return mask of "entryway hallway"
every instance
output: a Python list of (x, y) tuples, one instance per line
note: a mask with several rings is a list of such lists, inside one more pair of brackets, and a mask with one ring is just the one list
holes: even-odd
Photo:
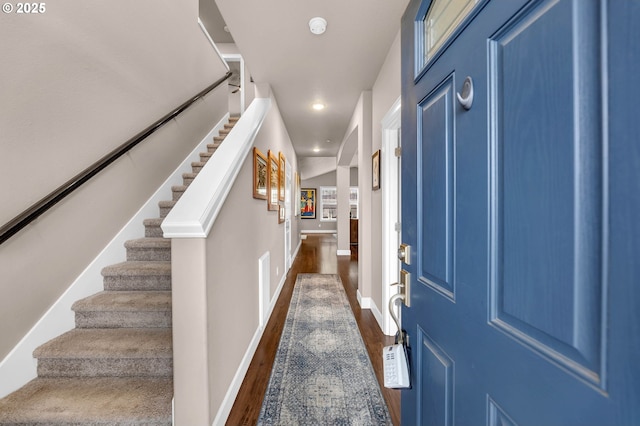
[(357, 301), (358, 271), (357, 253), (352, 251), (351, 257), (336, 255), (337, 241), (333, 235), (323, 234), (315, 234), (303, 239), (299, 252), (288, 274), (280, 295), (246, 375), (226, 424), (235, 426), (256, 424), (258, 418), (290, 302), (296, 278), (299, 273), (316, 273), (339, 274), (343, 284), (357, 323), (394, 424), (400, 425), (400, 391), (384, 388), (381, 351), (384, 346), (393, 343), (393, 338), (384, 335), (370, 310), (361, 310)]

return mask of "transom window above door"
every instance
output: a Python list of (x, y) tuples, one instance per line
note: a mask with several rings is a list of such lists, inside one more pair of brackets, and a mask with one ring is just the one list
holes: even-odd
[(421, 52), (422, 59), (418, 65), (418, 70), (422, 69), (436, 54), (462, 22), (470, 13), (480, 0), (433, 0), (420, 25), (423, 32), (423, 48)]

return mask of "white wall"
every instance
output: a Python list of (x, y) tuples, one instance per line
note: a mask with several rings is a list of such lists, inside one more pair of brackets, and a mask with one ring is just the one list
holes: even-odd
[[(382, 140), (382, 127), (381, 123), (383, 118), (401, 94), (400, 64), (400, 32), (398, 32), (375, 82), (372, 92), (373, 105), (372, 112), (372, 153), (381, 148)], [(382, 286), (390, 283), (382, 283), (382, 262), (387, 260), (382, 258), (382, 196), (384, 191), (392, 191), (396, 188), (382, 188), (371, 192), (371, 204), (372, 226), (373, 232), (371, 237), (373, 273), (371, 277), (371, 296), (376, 306), (381, 309), (388, 304), (388, 300), (382, 300)], [(370, 180), (364, 184), (371, 188)], [(372, 168), (370, 160), (366, 167)]]
[[(159, 3), (155, 0), (94, 2), (71, 0), (47, 4), (47, 11), (40, 15), (3, 14), (0, 29), (2, 66), (0, 70), (0, 129), (0, 177), (4, 183), (0, 188), (0, 196), (4, 201), (0, 210), (1, 225), (113, 149), (224, 75), (226, 69), (198, 27), (198, 5), (196, 0)], [(92, 180), (30, 226), (0, 246), (0, 359), (9, 351), (200, 140), (226, 112), (226, 103), (216, 91)]]

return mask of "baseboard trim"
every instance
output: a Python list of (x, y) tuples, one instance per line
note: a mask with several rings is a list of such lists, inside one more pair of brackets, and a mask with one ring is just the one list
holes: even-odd
[[(264, 327), (258, 327), (249, 345), (235, 374), (213, 422), (213, 426), (224, 425), (231, 411), (236, 398), (249, 367), (265, 329)], [(268, 317), (266, 324), (271, 315), (285, 283), (287, 274), (284, 273), (271, 300), (268, 311)]]
[(335, 230), (300, 230), (300, 233), (303, 234), (336, 234), (337, 231)]
[(291, 257), (293, 259), (295, 259), (298, 253), (302, 243), (302, 239), (300, 239), (296, 248), (292, 254)]
[(158, 202), (171, 198), (171, 186), (178, 185), (182, 182), (182, 174), (191, 170), (191, 161), (199, 161), (199, 153), (207, 150), (206, 145), (228, 121), (228, 114), (226, 114), (180, 165), (86, 268), (0, 363), (0, 399), (23, 386), (31, 380), (37, 377), (37, 361), (32, 354), (37, 347), (75, 327), (75, 317), (71, 307), (74, 302), (103, 290), (103, 282), (99, 279), (103, 267), (124, 261), (126, 252), (123, 248), (125, 241), (143, 236), (144, 230), (142, 223), (144, 219), (158, 216)]
[(358, 289), (357, 296), (361, 309), (370, 309), (375, 318), (381, 330), (383, 329), (382, 324), (382, 315), (379, 309), (373, 299), (369, 297), (362, 297)]

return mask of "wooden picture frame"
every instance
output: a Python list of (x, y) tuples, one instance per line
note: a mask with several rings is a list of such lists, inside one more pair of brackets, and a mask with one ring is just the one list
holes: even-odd
[[(294, 192), (295, 194), (299, 194), (300, 192), (300, 180), (298, 172), (296, 171), (294, 174)], [(299, 215), (299, 211), (298, 209), (294, 209), (294, 216), (298, 217), (297, 216)]]
[(268, 210), (276, 211), (279, 209), (278, 205), (279, 177), (279, 160), (270, 149), (267, 156), (268, 161), (267, 174), (267, 198)]
[(281, 202), (285, 200), (285, 179), (286, 161), (285, 156), (279, 151), (279, 187), (278, 198)]
[(381, 151), (379, 150), (372, 155), (372, 190), (380, 190), (380, 155)]
[(316, 219), (316, 188), (302, 188), (300, 192), (300, 214), (302, 219)]
[(267, 186), (268, 179), (267, 158), (258, 148), (254, 147), (253, 150), (253, 198), (267, 200)]
[(279, 224), (284, 222), (285, 220), (285, 207), (283, 204), (279, 204), (278, 215), (278, 222)]

